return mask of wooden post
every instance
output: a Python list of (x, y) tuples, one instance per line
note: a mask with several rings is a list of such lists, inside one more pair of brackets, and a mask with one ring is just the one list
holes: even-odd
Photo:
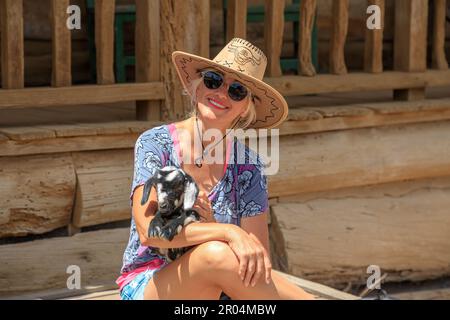
[(385, 9), (385, 0), (367, 0), (368, 6), (373, 5), (377, 5), (380, 9), (381, 29), (370, 29), (366, 27), (365, 39), (364, 60), (364, 71), (371, 73), (379, 73), (383, 72), (383, 33), (384, 29)]
[(445, 52), (445, 39), (446, 17), (446, 10), (447, 6), (446, 4), (446, 0), (434, 0), (433, 32), (432, 55), (432, 64), (433, 68), (443, 70), (448, 70), (448, 63), (446, 59)]
[(70, 1), (68, 0), (51, 0), (51, 6), (52, 10), (51, 14), (52, 34), (52, 86), (56, 87), (69, 86), (72, 84), (71, 64), (71, 32), (67, 27), (66, 23), (68, 18), (67, 11)]
[[(135, 39), (136, 61), (135, 70), (136, 78), (136, 82), (143, 82), (160, 81), (160, 2), (157, 0), (136, 0), (136, 26)], [(161, 120), (161, 101), (136, 101), (136, 118), (139, 120)]]
[[(398, 71), (418, 72), (422, 72), (426, 71), (426, 56), (427, 32), (428, 4), (428, 0), (395, 0), (395, 26), (394, 49), (394, 69)], [(425, 95), (425, 88), (412, 88), (414, 89), (394, 90), (394, 99), (399, 100), (417, 100), (424, 99)]]
[(311, 47), (312, 33), (316, 10), (317, 3), (316, 0), (302, 0), (299, 15), (300, 26), (299, 39), (298, 57), (300, 74), (307, 76), (313, 76), (317, 73), (313, 64), (312, 65), (311, 51)]
[[(171, 58), (172, 52), (178, 50), (200, 55), (205, 55), (209, 45), (209, 0), (160, 0), (161, 10), (161, 81), (163, 82), (165, 91), (165, 99), (162, 111), (162, 120), (170, 120), (183, 119), (192, 110), (190, 97), (182, 94), (182, 87)], [(202, 33), (208, 33), (207, 36)]]
[(233, 37), (246, 38), (247, 9), (247, 0), (228, 0), (227, 17), (226, 42), (228, 43)]
[(264, 32), (265, 48), (265, 52), (268, 61), (266, 75), (270, 77), (278, 77), (282, 75), (280, 60), (284, 28), (284, 7), (285, 5), (284, 0), (265, 0), (265, 19), (264, 23), (265, 27)]
[(24, 87), (24, 52), (23, 21), (23, 5), (22, 0), (0, 0), (1, 14), (1, 59), (2, 87), (5, 89), (18, 89)]
[(348, 16), (349, 0), (332, 0), (332, 29), (331, 33), (330, 54), (330, 74), (346, 74), (347, 70), (345, 62), (344, 49), (348, 28)]
[(95, 0), (95, 32), (96, 54), (97, 82), (99, 84), (111, 84), (115, 83), (114, 68), (114, 27), (115, 5), (115, 0)]

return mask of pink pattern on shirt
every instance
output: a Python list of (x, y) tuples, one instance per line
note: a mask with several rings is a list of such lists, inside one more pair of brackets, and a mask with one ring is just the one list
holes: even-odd
[(152, 270), (156, 269), (160, 267), (164, 264), (164, 260), (157, 258), (156, 258), (131, 271), (127, 273), (124, 273), (116, 279), (116, 284), (120, 286), (119, 287), (120, 291), (136, 277), (140, 273), (148, 270)]

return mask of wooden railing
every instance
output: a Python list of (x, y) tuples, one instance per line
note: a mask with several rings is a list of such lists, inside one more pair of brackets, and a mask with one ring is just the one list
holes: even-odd
[[(183, 99), (176, 75), (171, 65), (170, 54), (173, 50), (183, 50), (209, 57), (209, 0), (136, 0), (136, 83), (115, 84), (113, 68), (114, 52), (114, 0), (96, 0), (95, 5), (95, 23), (97, 85), (72, 85), (71, 66), (71, 32), (66, 26), (68, 0), (51, 0), (51, 23), (53, 32), (52, 59), (52, 82), (50, 87), (24, 88), (23, 0), (0, 0), (1, 9), (1, 58), (2, 88), (0, 92), (0, 108), (35, 107), (57, 105), (71, 105), (125, 101), (137, 101), (137, 120), (159, 120), (164, 112), (168, 118), (176, 118), (184, 115)], [(445, 0), (435, 0), (434, 12), (429, 12), (428, 0), (395, 0), (394, 71), (385, 71), (383, 67), (383, 30), (366, 30), (364, 61), (364, 71), (348, 73), (345, 59), (344, 48), (347, 36), (349, 0), (334, 0), (332, 7), (332, 26), (329, 57), (329, 74), (318, 74), (311, 61), (311, 36), (317, 5), (317, 0), (302, 0), (299, 13), (300, 27), (298, 46), (299, 76), (283, 76), (280, 66), (280, 62), (284, 25), (284, 0), (265, 0), (264, 52), (268, 56), (267, 81), (286, 96), (331, 92), (362, 91), (392, 89), (397, 100), (423, 99), (425, 87), (450, 85), (450, 74), (444, 51), (445, 33)], [(246, 37), (246, 22), (247, 0), (228, 0), (227, 39), (235, 36)], [(432, 29), (432, 69), (426, 67), (427, 28)], [(380, 8), (384, 20), (385, 0), (368, 0), (366, 5), (377, 4)], [(429, 13), (433, 16), (433, 25), (427, 25)]]
[(136, 42), (136, 83), (115, 84), (113, 68), (114, 52), (114, 0), (99, 0), (95, 1), (96, 22), (95, 26), (97, 85), (80, 85), (72, 86), (71, 59), (71, 31), (67, 28), (66, 23), (68, 16), (66, 12), (69, 5), (70, 0), (51, 0), (51, 12), (50, 16), (52, 31), (52, 81), (50, 87), (24, 88), (24, 44), (23, 21), (23, 0), (1, 0), (1, 42), (2, 58), (1, 62), (2, 78), (2, 89), (0, 89), (0, 108), (15, 107), (25, 108), (58, 105), (58, 106), (94, 103), (105, 103), (123, 101), (137, 101), (137, 118), (141, 120), (156, 120), (160, 118), (160, 100), (165, 98), (164, 88), (160, 78), (160, 28), (159, 24), (160, 16), (159, 1), (147, 0), (136, 0), (137, 13)]
[[(347, 36), (349, 9), (349, 0), (332, 0), (332, 16), (329, 58), (329, 74), (317, 74), (311, 61), (311, 42), (312, 22), (316, 12), (317, 0), (303, 0), (300, 7), (299, 18), (301, 27), (298, 44), (299, 76), (283, 76), (280, 67), (280, 59), (284, 21), (283, 9), (285, 5), (284, 1), (265, 0), (266, 17), (264, 34), (265, 50), (268, 60), (267, 77), (266, 81), (275, 87), (285, 96), (289, 96), (330, 92), (364, 91), (394, 89), (394, 97), (399, 100), (411, 100), (424, 98), (424, 87), (450, 85), (450, 75), (444, 49), (446, 0), (436, 0), (433, 12), (429, 12), (428, 0), (395, 0), (394, 71), (383, 71), (383, 38), (385, 7), (385, 0), (368, 0), (367, 5), (378, 5), (381, 10), (382, 29), (367, 30), (365, 39), (364, 68), (361, 72), (348, 73), (345, 60), (344, 49)], [(229, 9), (227, 19), (227, 39), (235, 36), (246, 37), (246, 1), (236, 0), (229, 0)], [(426, 69), (427, 28), (432, 28), (432, 48), (433, 70)], [(428, 14), (432, 15), (433, 25), (427, 26)]]

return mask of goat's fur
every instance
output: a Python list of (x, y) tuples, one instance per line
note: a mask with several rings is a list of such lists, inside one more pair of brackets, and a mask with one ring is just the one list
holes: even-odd
[[(182, 229), (187, 224), (200, 221), (200, 216), (197, 211), (192, 208), (195, 202), (199, 192), (198, 187), (193, 178), (181, 169), (172, 166), (168, 166), (157, 170), (153, 176), (145, 183), (141, 203), (143, 206), (148, 200), (152, 186), (156, 188), (157, 194), (158, 209), (149, 225), (148, 232), (148, 237), (155, 237), (171, 241)], [(165, 257), (169, 262), (174, 260), (182, 255), (192, 247), (174, 248), (155, 248), (159, 254)]]

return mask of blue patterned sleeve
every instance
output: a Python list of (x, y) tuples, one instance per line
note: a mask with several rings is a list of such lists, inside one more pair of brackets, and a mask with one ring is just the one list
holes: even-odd
[(166, 161), (167, 156), (164, 151), (164, 146), (161, 142), (160, 133), (158, 137), (158, 128), (153, 128), (141, 134), (136, 141), (134, 151), (134, 171), (132, 184), (130, 198), (130, 207), (133, 203), (133, 196), (135, 189), (139, 186), (144, 184), (155, 172), (157, 168), (161, 168)]
[(254, 216), (264, 213), (268, 207), (268, 199), (267, 178), (264, 172), (264, 165), (259, 156), (256, 156), (256, 163), (245, 164), (239, 166), (238, 182), (239, 202), (239, 213), (242, 218)]

